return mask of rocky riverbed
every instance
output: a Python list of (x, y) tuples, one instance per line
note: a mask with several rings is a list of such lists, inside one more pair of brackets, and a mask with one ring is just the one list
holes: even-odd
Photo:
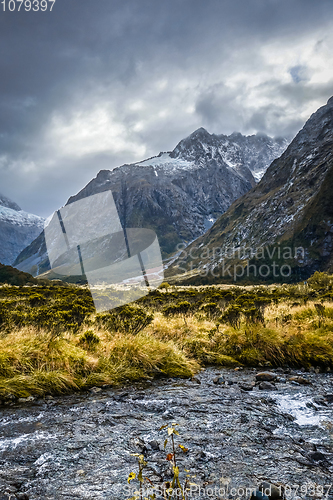
[(161, 426), (173, 422), (178, 422), (180, 435), (176, 441), (189, 449), (185, 455), (180, 450), (179, 467), (190, 471), (191, 480), (199, 486), (193, 486), (191, 498), (218, 498), (241, 499), (250, 498), (246, 488), (258, 486), (263, 480), (285, 488), (285, 497), (322, 498), (333, 499), (333, 487), (328, 491), (333, 478), (333, 376), (329, 373), (310, 373), (273, 371), (262, 381), (256, 369), (220, 370), (208, 368), (192, 380), (161, 379), (120, 388), (106, 388), (64, 397), (11, 402), (1, 406), (0, 435), (0, 499), (62, 499), (101, 499), (118, 500), (132, 496), (125, 490), (129, 473), (137, 470), (136, 458), (130, 453), (144, 453), (149, 464), (144, 473), (155, 484), (170, 477), (170, 466), (163, 448), (167, 430), (158, 431)]

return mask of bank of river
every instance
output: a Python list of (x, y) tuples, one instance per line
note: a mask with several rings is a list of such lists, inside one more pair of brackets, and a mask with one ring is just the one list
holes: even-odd
[[(129, 472), (136, 470), (136, 459), (130, 454), (144, 452), (148, 459), (147, 476), (157, 484), (161, 479), (170, 477), (170, 466), (165, 457), (163, 446), (166, 431), (158, 431), (161, 426), (173, 421), (179, 424), (179, 442), (190, 450), (180, 458), (179, 467), (189, 469), (195, 483), (200, 485), (207, 498), (220, 498), (213, 492), (216, 487), (225, 498), (242, 498), (242, 488), (256, 486), (263, 480), (279, 485), (292, 487), (291, 494), (299, 484), (297, 496), (313, 498), (313, 491), (319, 498), (322, 485), (325, 495), (333, 479), (333, 396), (333, 376), (329, 374), (300, 374), (310, 381), (312, 385), (301, 385), (282, 380), (290, 375), (282, 375), (274, 390), (260, 390), (257, 385), (253, 390), (243, 390), (255, 380), (255, 370), (218, 370), (214, 368), (201, 372), (195, 380), (157, 380), (151, 383), (140, 383), (120, 389), (107, 388), (99, 392), (84, 393), (51, 399), (39, 399), (29, 402), (17, 402), (1, 407), (0, 434), (0, 499), (42, 500), (99, 499), (118, 500), (132, 496), (124, 490)], [(221, 373), (227, 383), (219, 385), (212, 381)], [(333, 498), (333, 488), (325, 498)]]

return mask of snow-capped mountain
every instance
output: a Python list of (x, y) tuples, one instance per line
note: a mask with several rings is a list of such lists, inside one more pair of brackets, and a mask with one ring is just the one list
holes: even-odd
[(21, 251), (27, 246), (40, 234), (43, 229), (44, 223), (44, 219), (38, 216), (25, 212), (14, 202), (0, 193), (0, 262), (3, 264), (12, 264)]
[[(239, 199), (220, 217), (209, 231), (192, 243), (192, 247), (206, 249), (206, 256), (200, 259), (200, 251), (194, 258), (188, 257), (182, 264), (182, 269), (197, 269), (201, 266), (205, 266), (207, 276), (221, 278), (217, 271), (224, 262), (224, 270), (227, 266), (246, 265), (247, 259), (243, 249), (264, 249), (263, 257), (256, 261), (270, 267), (273, 263), (291, 267), (290, 279), (299, 280), (308, 276), (316, 270), (327, 270), (333, 273), (333, 96), (326, 104), (313, 114), (282, 155), (272, 163), (259, 184)], [(219, 248), (219, 256), (209, 251), (213, 248)], [(177, 273), (178, 261), (170, 272)], [(203, 280), (193, 278), (192, 283), (197, 283)], [(187, 250), (188, 256), (191, 249), (191, 245)], [(275, 281), (279, 276), (274, 275)]]
[(222, 135), (209, 134), (204, 128), (200, 128), (188, 137), (179, 143), (170, 155), (173, 159), (186, 161), (193, 165), (201, 164), (209, 159), (213, 159), (220, 163), (223, 162), (231, 169), (237, 172), (248, 180), (252, 180), (247, 170), (248, 168), (257, 183), (261, 179), (271, 162), (280, 156), (287, 147), (289, 143), (286, 139), (282, 138), (273, 139), (264, 134), (258, 134), (250, 136), (244, 136), (239, 133), (234, 133), (228, 136), (221, 134)]
[[(144, 227), (152, 229), (157, 233), (164, 258), (171, 255), (177, 250), (177, 243), (188, 242), (203, 234), (232, 203), (255, 185), (257, 180), (268, 167), (272, 160), (281, 154), (288, 144), (285, 139), (274, 139), (261, 135), (257, 135), (245, 137), (240, 134), (233, 134), (229, 136), (210, 134), (204, 129), (200, 128), (178, 144), (172, 152), (162, 152), (157, 156), (132, 164), (126, 164), (112, 170), (103, 170), (75, 196), (68, 200), (67, 205), (90, 195), (111, 189), (122, 225), (126, 227)], [(37, 264), (41, 272), (46, 269), (46, 249), (41, 237), (19, 256), (15, 263), (19, 269), (33, 273)]]

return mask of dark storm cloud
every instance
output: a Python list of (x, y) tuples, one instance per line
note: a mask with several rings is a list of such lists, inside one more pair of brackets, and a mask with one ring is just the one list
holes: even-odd
[[(333, 5), (331, 0), (240, 0), (229, 1), (217, 0), (129, 0), (125, 1), (95, 0), (57, 0), (52, 12), (0, 12), (0, 167), (1, 191), (15, 198), (25, 209), (45, 214), (62, 204), (102, 168), (112, 168), (122, 163), (140, 160), (164, 150), (172, 149), (180, 139), (202, 125), (212, 132), (229, 133), (236, 130), (245, 133), (260, 131), (276, 135), (295, 134), (305, 117), (333, 93), (333, 74), (326, 74), (324, 82), (313, 81), (315, 72), (323, 70), (325, 55), (332, 52)], [(306, 55), (310, 51), (308, 40), (312, 40), (312, 66)]]

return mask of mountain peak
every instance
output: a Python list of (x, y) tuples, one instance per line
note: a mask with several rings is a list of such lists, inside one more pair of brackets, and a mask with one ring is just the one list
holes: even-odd
[(202, 136), (209, 136), (210, 138), (211, 134), (203, 127), (200, 127), (191, 134), (190, 135), (189, 137), (194, 138), (196, 138)]

